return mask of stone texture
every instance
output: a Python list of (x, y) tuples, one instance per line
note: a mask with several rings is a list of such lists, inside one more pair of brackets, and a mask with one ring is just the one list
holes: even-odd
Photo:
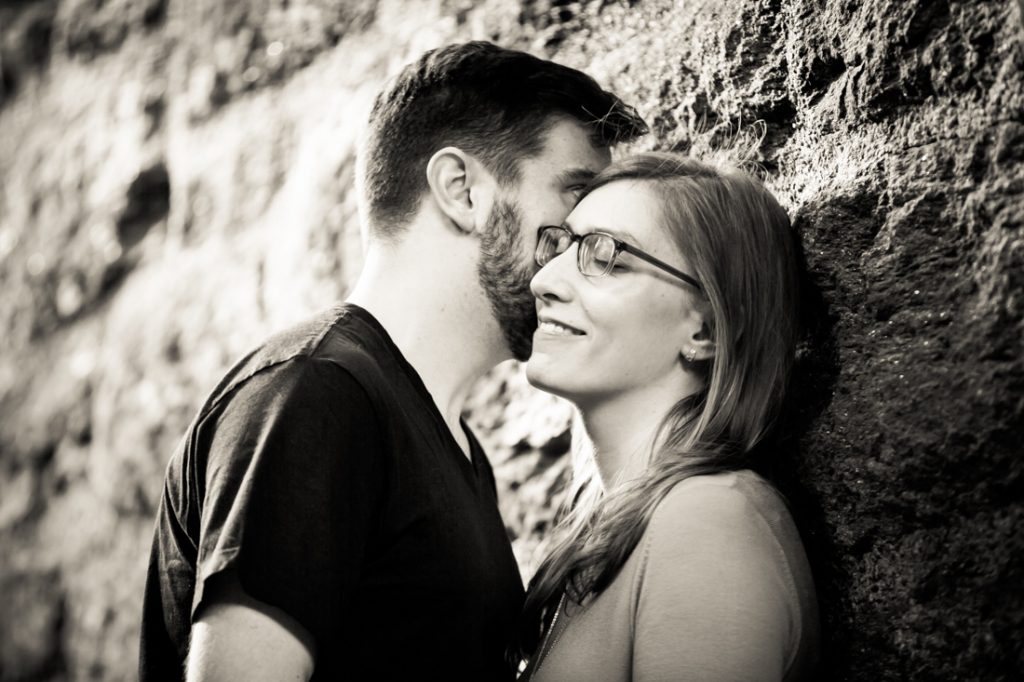
[[(735, 0), (731, 2), (424, 0), (343, 3), (272, 0), (198, 4), (179, 0), (23, 0), (0, 7), (0, 448), (0, 679), (132, 679), (138, 614), (153, 514), (166, 460), (204, 395), (228, 365), (262, 336), (342, 297), (361, 265), (356, 208), (350, 189), (355, 137), (373, 94), (386, 77), (423, 50), (453, 40), (491, 39), (585, 69), (641, 109), (654, 133), (636, 146), (704, 153), (738, 138), (793, 216), (806, 252), (810, 333), (798, 370), (782, 454), (770, 465), (796, 509), (816, 571), (827, 629), (821, 680), (1014, 679), (1024, 664), (1024, 590), (1021, 444), (1024, 440), (1024, 163), (1024, 52), (1020, 3), (1007, 0)], [(530, 389), (518, 367), (506, 364), (482, 381), (468, 410), (496, 464), (504, 515), (525, 575), (535, 568), (569, 473), (568, 405)]]

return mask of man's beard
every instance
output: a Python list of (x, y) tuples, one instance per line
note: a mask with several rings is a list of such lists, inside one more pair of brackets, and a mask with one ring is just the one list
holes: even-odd
[(478, 278), (487, 296), (492, 312), (502, 331), (509, 349), (516, 360), (525, 361), (531, 353), (533, 334), (537, 327), (535, 300), (529, 287), (533, 274), (532, 266), (522, 264), (523, 254), (521, 234), (521, 217), (516, 203), (497, 200), (484, 231), (481, 242), (481, 256), (478, 268)]

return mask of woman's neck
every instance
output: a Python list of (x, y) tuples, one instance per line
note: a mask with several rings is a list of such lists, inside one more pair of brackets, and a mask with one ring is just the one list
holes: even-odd
[(618, 394), (588, 401), (578, 401), (578, 405), (585, 430), (593, 446), (595, 459), (605, 490), (641, 475), (648, 463), (663, 420), (675, 404), (687, 394), (677, 386), (667, 391), (665, 387), (652, 386), (625, 394)]

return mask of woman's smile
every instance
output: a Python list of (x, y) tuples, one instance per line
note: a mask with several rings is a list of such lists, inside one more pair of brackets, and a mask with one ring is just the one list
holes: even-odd
[(535, 336), (544, 335), (562, 337), (572, 337), (585, 335), (585, 332), (572, 326), (544, 315), (538, 316), (538, 328)]

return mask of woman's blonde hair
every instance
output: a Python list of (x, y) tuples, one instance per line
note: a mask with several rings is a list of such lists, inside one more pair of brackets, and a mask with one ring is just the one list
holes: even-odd
[(562, 594), (574, 604), (607, 588), (637, 545), (658, 503), (676, 483), (691, 476), (748, 467), (754, 449), (772, 428), (780, 408), (798, 337), (797, 249), (787, 213), (757, 179), (733, 166), (706, 163), (672, 153), (648, 152), (625, 158), (610, 165), (591, 182), (583, 196), (605, 185), (622, 180), (642, 182), (659, 196), (662, 224), (700, 282), (711, 316), (709, 327), (715, 343), (714, 359), (689, 365), (705, 377), (702, 391), (679, 399), (663, 421), (643, 476), (605, 492), (591, 457), (574, 464), (574, 479), (567, 497), (568, 512), (556, 530), (556, 542), (531, 581), (521, 621), (518, 655), (529, 658), (534, 652)]

